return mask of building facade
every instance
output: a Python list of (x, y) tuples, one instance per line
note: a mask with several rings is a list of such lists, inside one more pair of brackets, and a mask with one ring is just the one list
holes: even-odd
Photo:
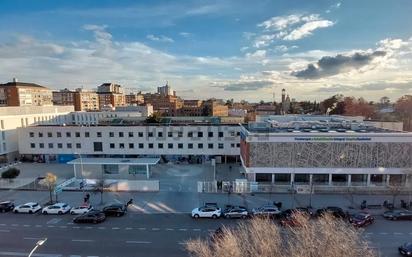
[(113, 83), (104, 83), (97, 88), (98, 99), (99, 103), (99, 110), (103, 110), (104, 108), (108, 106), (115, 107), (120, 106), (124, 106), (126, 105), (126, 101), (125, 96), (123, 89), (120, 85)]
[(280, 121), (274, 118), (270, 121), (242, 126), (241, 135), (241, 154), (242, 162), (249, 180), (253, 181), (295, 185), (300, 184), (308, 184), (346, 186), (385, 186), (395, 183), (406, 183), (406, 179), (412, 171), (412, 134), (370, 127), (356, 121), (332, 118), (325, 116), (316, 120), (307, 121), (286, 120)]
[(0, 106), (49, 106), (53, 105), (52, 100), (52, 91), (46, 87), (42, 86), (32, 83), (27, 83), (19, 82), (14, 78), (13, 82), (9, 82), (4, 84), (0, 84)]

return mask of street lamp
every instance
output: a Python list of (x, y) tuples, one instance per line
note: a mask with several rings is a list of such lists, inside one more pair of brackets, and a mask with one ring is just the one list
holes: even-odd
[(43, 238), (45, 239), (42, 239), (38, 241), (37, 242), (35, 246), (29, 254), (28, 257), (31, 257), (32, 255), (38, 247), (44, 244), (47, 240), (47, 238)]
[[(81, 177), (81, 181), (82, 185), (84, 183), (83, 172), (83, 166), (82, 157), (80, 153), (74, 152), (74, 154), (79, 156), (80, 160), (80, 165)], [(84, 195), (84, 184), (82, 187), (83, 193)]]

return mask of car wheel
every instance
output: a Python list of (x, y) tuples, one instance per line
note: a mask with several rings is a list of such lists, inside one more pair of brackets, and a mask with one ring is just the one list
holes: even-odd
[(218, 216), (214, 214), (213, 216), (212, 214), (212, 219), (217, 219), (218, 217)]
[(196, 219), (198, 219), (200, 216), (197, 214), (196, 213), (193, 217)]
[(18, 213), (18, 210), (14, 210), (14, 213)]
[[(43, 211), (43, 214), (46, 215), (49, 213), (47, 211)], [(28, 212), (31, 213), (31, 212), (32, 211)]]
[(33, 210), (32, 212), (31, 210), (27, 213), (32, 214), (33, 214)]
[(63, 214), (62, 211), (59, 211), (58, 213), (59, 215)]
[(395, 220), (393, 221), (397, 220), (397, 217), (392, 217), (392, 220)]
[(73, 211), (69, 213), (72, 215), (74, 215), (76, 213)]
[(119, 216), (122, 214), (118, 213), (116, 215), (117, 217), (121, 217)]

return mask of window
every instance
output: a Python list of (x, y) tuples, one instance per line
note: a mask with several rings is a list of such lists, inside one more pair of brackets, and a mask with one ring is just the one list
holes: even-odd
[(71, 133), (70, 132), (66, 132), (66, 137), (71, 137)]
[(188, 132), (188, 137), (193, 137), (193, 132)]
[(133, 137), (134, 136), (133, 132), (128, 132), (128, 135), (129, 137)]
[(47, 135), (48, 137), (52, 137), (52, 132), (48, 132)]
[(30, 143), (30, 146), (31, 148), (35, 148), (35, 143)]
[(158, 132), (158, 137), (163, 137), (163, 132)]
[(203, 143), (199, 143), (198, 145), (198, 149), (203, 149)]
[(213, 149), (213, 143), (209, 143), (208, 145), (208, 149)]
[(183, 144), (181, 143), (178, 144), (178, 149), (183, 149)]
[(95, 142), (93, 143), (94, 151), (97, 152), (102, 152), (103, 150), (103, 143), (101, 142)]
[(236, 132), (236, 136), (240, 136), (240, 132)]
[(114, 132), (109, 132), (109, 137), (114, 137)]
[(193, 149), (193, 144), (191, 143), (188, 144), (188, 149)]
[(89, 132), (85, 132), (85, 137), (90, 137), (90, 133)]
[(183, 132), (179, 131), (178, 133), (178, 137), (183, 137)]
[(218, 132), (218, 137), (224, 137), (224, 133), (222, 132)]
[(149, 149), (153, 149), (153, 143), (149, 143), (148, 146)]
[(79, 138), (80, 136), (80, 132), (75, 132), (75, 137)]
[(240, 143), (237, 143), (236, 146), (238, 148), (240, 148)]
[(235, 144), (233, 143), (231, 143), (231, 148), (235, 148)]
[(30, 132), (29, 135), (29, 137), (33, 138), (34, 136), (34, 132)]
[(119, 132), (119, 137), (124, 137), (124, 132)]
[(203, 137), (203, 132), (199, 132), (197, 133), (198, 137)]
[(173, 137), (173, 132), (168, 132), (168, 137)]
[(70, 149), (72, 148), (72, 144), (71, 143), (67, 143), (67, 148)]
[(133, 143), (129, 143), (129, 149), (134, 149), (134, 144)]
[(56, 132), (56, 135), (58, 138), (62, 137), (62, 133), (60, 132)]
[(115, 147), (115, 144), (114, 143), (110, 143), (109, 147), (112, 149), (116, 148)]
[(235, 132), (233, 131), (231, 131), (230, 134), (231, 136), (235, 136)]
[(48, 146), (49, 149), (52, 149), (53, 147), (53, 143), (49, 143)]
[(44, 148), (44, 143), (40, 143), (39, 146), (40, 148)]
[(79, 149), (81, 148), (81, 143), (76, 143), (76, 148)]
[(224, 149), (224, 144), (223, 143), (219, 143), (218, 146), (219, 149)]
[(43, 133), (39, 132), (38, 135), (39, 137), (43, 137)]
[(124, 143), (119, 143), (119, 147), (120, 149), (124, 149), (125, 147)]
[(148, 132), (148, 137), (153, 137), (153, 132)]
[(96, 133), (97, 137), (102, 137), (102, 133), (100, 132), (98, 132)]
[(163, 149), (163, 143), (159, 143), (158, 146), (159, 149)]
[(143, 143), (139, 143), (138, 147), (139, 145), (139, 149), (143, 149), (144, 148), (144, 144)]
[(213, 132), (208, 132), (208, 137), (213, 137)]
[(168, 149), (173, 149), (173, 143), (168, 143)]
[(138, 132), (138, 137), (143, 137), (143, 132)]
[(63, 148), (63, 144), (62, 143), (58, 143), (57, 146), (60, 150), (61, 149)]

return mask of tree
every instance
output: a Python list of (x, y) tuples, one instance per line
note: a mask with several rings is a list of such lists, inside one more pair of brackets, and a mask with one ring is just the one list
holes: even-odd
[(147, 117), (146, 122), (149, 123), (160, 123), (162, 119), (162, 117), (161, 113), (157, 112), (154, 112), (153, 114)]
[(369, 103), (364, 99), (362, 98), (356, 99), (353, 97), (345, 97), (344, 100), (344, 115), (351, 116), (362, 116), (366, 118), (372, 118), (376, 115), (376, 111), (374, 106), (373, 103)]
[(9, 169), (3, 172), (2, 171), (1, 178), (6, 179), (13, 179), (17, 177), (20, 173), (20, 170), (16, 168), (9, 168)]
[(340, 94), (338, 94), (328, 98), (321, 102), (320, 107), (321, 112), (325, 114), (329, 114), (334, 115), (332, 114), (338, 115), (342, 115), (344, 112), (344, 104), (343, 100), (344, 96)]
[(47, 187), (49, 191), (50, 199), (50, 203), (53, 203), (53, 200), (52, 195), (55, 189), (57, 182), (57, 176), (50, 172), (46, 174), (45, 178), (40, 181), (40, 185), (41, 184)]
[(397, 115), (401, 118), (404, 124), (404, 130), (412, 131), (412, 95), (405, 95), (400, 98), (399, 98), (395, 104), (395, 111)]
[(369, 248), (368, 242), (362, 237), (361, 232), (341, 219), (336, 219), (329, 215), (323, 216), (315, 220), (310, 220), (305, 216), (300, 213), (295, 216), (297, 227), (286, 227), (282, 228), (269, 219), (253, 219), (250, 221), (241, 223), (236, 227), (229, 228), (223, 227), (222, 232), (214, 237), (210, 243), (206, 240), (198, 239), (187, 241), (186, 248), (191, 256), (198, 257), (311, 257), (369, 257), (376, 256), (375, 252)]

